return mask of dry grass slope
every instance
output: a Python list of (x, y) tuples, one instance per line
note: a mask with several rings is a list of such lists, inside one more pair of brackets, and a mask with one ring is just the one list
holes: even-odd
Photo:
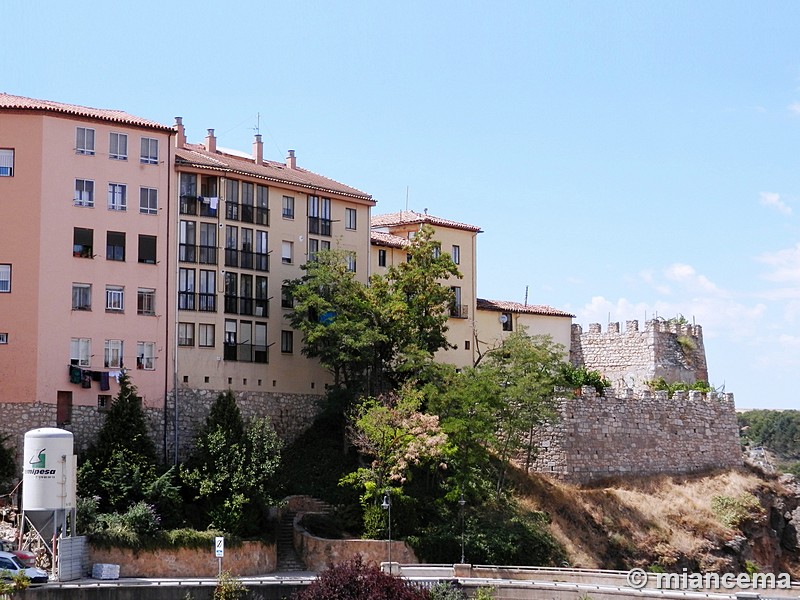
[[(778, 496), (793, 495), (776, 481), (743, 469), (722, 471), (699, 475), (667, 476), (610, 480), (591, 487), (579, 487), (520, 472), (515, 473), (521, 503), (529, 509), (546, 511), (551, 517), (551, 531), (564, 546), (573, 566), (620, 569), (658, 567), (668, 570), (741, 571), (748, 560), (766, 571), (790, 571), (796, 578), (800, 573), (800, 560), (796, 552), (786, 552), (773, 534), (770, 540), (770, 507)], [(721, 505), (730, 509), (724, 515), (720, 509)], [(733, 522), (738, 526), (725, 526)]]

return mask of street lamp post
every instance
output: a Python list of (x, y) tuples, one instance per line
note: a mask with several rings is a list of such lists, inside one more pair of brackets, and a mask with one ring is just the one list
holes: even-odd
[(391, 540), (391, 503), (390, 490), (387, 488), (384, 493), (383, 501), (381, 505), (382, 508), (387, 511), (388, 515), (388, 557), (390, 576), (392, 573), (392, 563)]
[(460, 499), (458, 502), (460, 507), (461, 531), (461, 564), (465, 564), (465, 557), (464, 534), (464, 509), (466, 502), (462, 491)]

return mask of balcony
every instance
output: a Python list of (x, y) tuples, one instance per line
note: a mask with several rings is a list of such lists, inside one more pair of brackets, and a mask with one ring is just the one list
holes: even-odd
[(179, 305), (179, 310), (196, 310), (196, 295), (194, 292), (180, 291), (178, 295)]
[(217, 265), (217, 250), (216, 246), (207, 246), (202, 245), (198, 246), (199, 252), (199, 264), (208, 264)]
[(224, 360), (231, 361), (260, 363), (264, 364), (268, 363), (268, 347), (264, 345), (225, 343), (223, 353)]
[(202, 312), (216, 312), (216, 293), (200, 293), (197, 294), (199, 302), (198, 310)]
[(196, 216), (198, 204), (197, 197), (192, 195), (180, 195), (180, 214), (187, 215)]
[(269, 255), (266, 253), (254, 253), (254, 268), (256, 271), (260, 271), (269, 272)]
[(193, 244), (187, 244), (181, 243), (179, 246), (179, 261), (184, 262), (195, 263), (197, 255), (197, 246)]
[(268, 317), (268, 311), (269, 307), (267, 299), (244, 297), (226, 294), (224, 297), (224, 312), (228, 314), (237, 314), (247, 316), (263, 317), (264, 318)]
[(319, 217), (308, 217), (308, 230), (309, 234), (312, 234), (326, 236), (331, 236), (331, 226), (332, 222), (331, 219), (327, 219)]
[(450, 308), (450, 317), (454, 318), (467, 319), (469, 315), (468, 305), (458, 304), (453, 304)]

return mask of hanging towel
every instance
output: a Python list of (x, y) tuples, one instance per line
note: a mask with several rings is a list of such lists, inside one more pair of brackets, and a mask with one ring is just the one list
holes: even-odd
[(69, 366), (69, 379), (70, 383), (75, 384), (80, 384), (82, 381), (82, 373), (81, 369), (73, 365)]
[(91, 377), (92, 381), (97, 382), (101, 381), (101, 372), (97, 371), (92, 371), (91, 373)]
[(210, 207), (211, 210), (217, 210), (219, 198), (217, 197), (211, 197), (207, 199), (209, 199)]
[(82, 374), (81, 388), (91, 388), (91, 384), (92, 380), (91, 373), (90, 371), (83, 371)]
[(100, 391), (106, 391), (110, 390), (109, 377), (109, 372), (100, 372)]

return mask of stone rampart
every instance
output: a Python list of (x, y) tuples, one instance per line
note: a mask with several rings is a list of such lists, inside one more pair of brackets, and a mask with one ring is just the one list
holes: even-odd
[(592, 387), (584, 387), (579, 395), (568, 394), (558, 400), (558, 421), (539, 429), (535, 435), (536, 446), (540, 449), (531, 470), (578, 483), (584, 483), (613, 476), (681, 473), (740, 466), (742, 462), (733, 394), (677, 392), (669, 399), (666, 392), (635, 392), (629, 389), (615, 395), (609, 388), (606, 395), (598, 396)]
[(656, 380), (663, 377), (669, 383), (682, 382), (690, 384), (700, 381), (708, 382), (708, 371), (701, 326), (654, 319), (646, 322), (644, 331), (640, 330), (638, 320), (626, 321), (625, 331), (621, 331), (619, 323), (609, 323), (604, 333), (599, 324), (590, 324), (587, 332), (578, 324), (572, 324), (570, 359), (572, 364), (602, 373), (616, 389), (632, 388), (637, 391), (647, 390), (647, 381)]
[[(213, 402), (221, 391), (181, 388), (178, 395), (177, 436), (176, 427), (174, 394), (168, 395), (166, 418), (163, 407), (144, 407), (151, 439), (155, 442), (160, 457), (166, 448), (167, 463), (174, 461), (177, 442), (179, 458), (185, 459), (188, 455), (195, 437), (203, 425)], [(322, 407), (323, 396), (318, 395), (284, 394), (264, 392), (233, 392), (245, 422), (254, 417), (269, 417), (279, 436), (288, 444), (293, 441), (312, 424)], [(0, 434), (9, 435), (10, 444), (19, 454), (22, 450), (25, 432), (36, 428), (57, 426), (56, 404), (35, 402), (31, 403), (0, 403)], [(95, 439), (106, 418), (107, 411), (94, 406), (79, 405), (72, 407), (71, 421), (62, 427), (74, 433), (75, 453), (85, 451)]]

